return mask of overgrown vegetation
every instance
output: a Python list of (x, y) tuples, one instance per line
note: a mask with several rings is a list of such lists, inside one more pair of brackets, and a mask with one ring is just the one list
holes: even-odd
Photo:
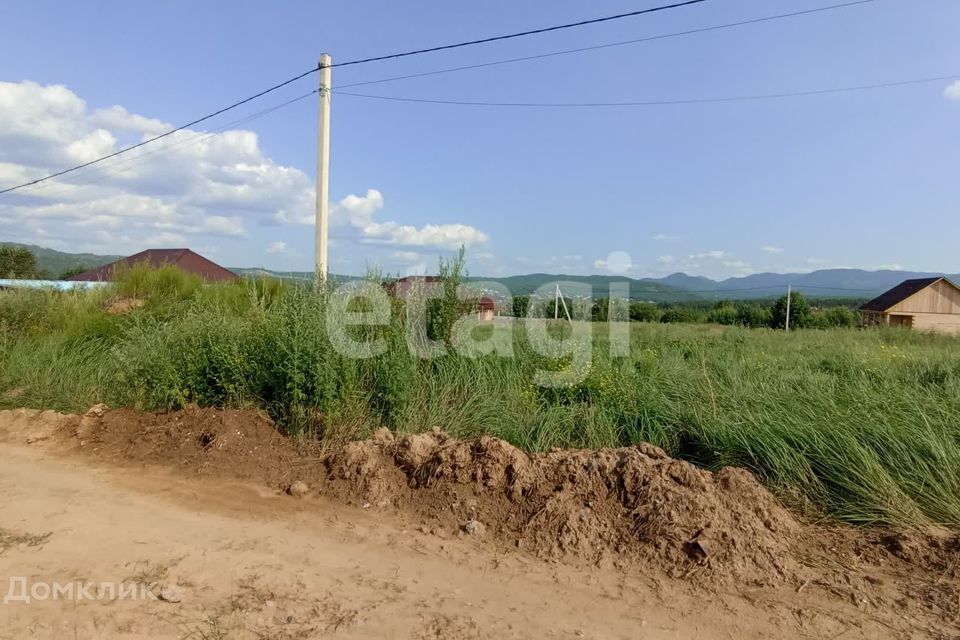
[[(715, 324), (756, 328), (764, 327), (784, 329), (787, 312), (787, 295), (771, 300), (718, 301), (720, 302), (699, 301), (660, 303), (630, 301), (625, 308), (621, 318), (636, 322)], [(801, 293), (795, 292), (791, 294), (790, 325), (795, 328), (815, 328), (854, 327), (859, 324), (859, 317), (855, 310), (861, 301), (846, 299), (827, 299), (810, 301)], [(564, 308), (553, 299), (535, 298), (528, 296), (517, 296), (512, 299), (510, 313), (515, 317), (533, 317), (542, 318), (565, 317)], [(580, 315), (595, 322), (609, 321), (610, 303), (609, 298), (599, 298), (589, 306), (589, 317)], [(574, 309), (583, 305), (574, 297), (563, 297), (568, 309)]]
[(45, 277), (47, 275), (39, 269), (35, 255), (26, 248), (7, 246), (0, 246), (0, 279), (29, 279)]
[[(674, 455), (711, 468), (734, 464), (750, 468), (791, 505), (814, 514), (828, 514), (853, 523), (960, 525), (960, 344), (956, 339), (897, 330), (830, 329), (791, 332), (735, 327), (745, 308), (716, 307), (714, 326), (641, 321), (630, 324), (630, 355), (611, 355), (611, 325), (603, 323), (561, 324), (569, 336), (563, 345), (593, 353), (580, 381), (557, 389), (534, 385), (537, 370), (569, 367), (570, 357), (536, 354), (520, 322), (478, 327), (449, 322), (460, 301), (443, 295), (429, 338), (456, 345), (464, 331), (477, 339), (505, 339), (514, 357), (493, 353), (471, 357), (454, 351), (433, 359), (411, 354), (405, 308), (396, 301), (383, 325), (351, 328), (349, 338), (382, 341), (379, 355), (361, 360), (343, 355), (328, 331), (330, 315), (348, 312), (334, 305), (330, 292), (264, 280), (206, 286), (170, 267), (154, 271), (135, 266), (112, 287), (88, 292), (0, 291), (0, 403), (80, 411), (97, 402), (159, 411), (191, 404), (264, 408), (289, 435), (339, 440), (365, 436), (381, 425), (404, 433), (439, 426), (460, 437), (488, 432), (534, 452), (557, 447), (600, 447), (652, 442)], [(629, 313), (650, 313), (650, 307), (636, 307)], [(457, 278), (456, 265), (448, 265), (450, 279)]]

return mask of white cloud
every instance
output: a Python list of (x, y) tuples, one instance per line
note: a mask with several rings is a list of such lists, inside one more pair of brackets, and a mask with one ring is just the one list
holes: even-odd
[(419, 246), (430, 246), (451, 249), (455, 249), (462, 245), (469, 247), (473, 245), (486, 242), (489, 238), (486, 234), (468, 225), (458, 224), (447, 224), (441, 225), (429, 224), (419, 228), (409, 225), (401, 225), (395, 222), (371, 223), (362, 228), (366, 242), (396, 245)]
[(627, 253), (623, 251), (613, 251), (604, 259), (596, 259), (593, 264), (594, 268), (601, 269), (617, 274), (624, 274), (631, 270), (633, 266), (632, 257)]
[(742, 275), (746, 275), (753, 272), (751, 265), (742, 260), (734, 259), (732, 260), (726, 260), (722, 262), (723, 266), (735, 270)]
[(705, 275), (711, 277), (723, 277), (748, 275), (755, 272), (752, 265), (727, 251), (719, 250), (709, 250), (684, 256), (662, 255), (656, 258), (657, 267), (652, 271), (650, 275), (663, 275), (669, 272), (683, 272), (694, 275)]
[(267, 246), (266, 251), (269, 254), (277, 255), (286, 253), (288, 249), (286, 243), (282, 241), (274, 241)]
[(673, 241), (681, 239), (681, 236), (676, 234), (659, 233), (652, 236), (652, 239), (656, 241)]
[(384, 207), (384, 198), (378, 190), (370, 189), (365, 196), (349, 195), (340, 201), (332, 212), (332, 218), (344, 218), (350, 226), (362, 232), (362, 241), (381, 244), (456, 249), (463, 245), (468, 247), (486, 242), (489, 238), (486, 234), (469, 225), (461, 224), (428, 224), (420, 228), (410, 225), (404, 225), (393, 221), (375, 222), (373, 216)]
[(186, 236), (176, 233), (162, 232), (151, 236), (146, 239), (149, 245), (156, 248), (180, 248), (180, 246), (186, 242)]
[[(211, 236), (235, 238), (251, 237), (248, 227), (289, 223), (313, 225), (315, 193), (312, 178), (298, 168), (278, 164), (265, 155), (254, 131), (230, 130), (215, 134), (186, 130), (97, 165), (22, 190), (0, 201), (0, 237), (28, 242), (43, 239), (47, 246), (84, 246), (85, 250), (107, 253), (121, 253), (146, 248), (175, 237), (185, 246), (208, 244)], [(18, 184), (99, 157), (172, 128), (168, 123), (131, 112), (119, 105), (93, 110), (67, 87), (26, 82), (0, 82), (0, 186)], [(426, 224), (419, 227), (374, 218), (383, 207), (383, 196), (373, 188), (363, 196), (349, 195), (332, 209), (332, 235), (362, 242), (415, 247), (454, 248), (487, 242), (488, 235), (467, 224)]]
[[(471, 226), (463, 224), (427, 224), (420, 228), (410, 225), (404, 225), (394, 221), (376, 222), (373, 216), (383, 209), (385, 203), (382, 193), (375, 189), (370, 189), (362, 196), (350, 194), (331, 207), (331, 226), (335, 229), (347, 228), (359, 233), (360, 242), (390, 245), (400, 245), (412, 247), (430, 247), (446, 249), (456, 249), (463, 245), (468, 247), (486, 242), (490, 239), (487, 234)], [(285, 211), (277, 215), (280, 221), (313, 225), (316, 219), (312, 209), (298, 216), (291, 216)]]
[(161, 134), (174, 128), (171, 124), (158, 120), (131, 113), (121, 106), (117, 105), (111, 107), (94, 111), (90, 116), (90, 121), (93, 125), (107, 129), (129, 131), (152, 137)]
[(944, 95), (947, 99), (955, 101), (960, 101), (960, 80), (956, 80), (947, 86), (944, 90)]
[(688, 257), (692, 260), (708, 259), (717, 260), (722, 260), (731, 256), (727, 251), (712, 250), (691, 255)]
[(420, 262), (424, 260), (425, 256), (419, 252), (411, 251), (396, 251), (392, 253), (392, 257), (397, 261), (407, 264)]
[(761, 247), (761, 251), (766, 253), (775, 254), (780, 254), (784, 252), (784, 249), (780, 247), (771, 245)]

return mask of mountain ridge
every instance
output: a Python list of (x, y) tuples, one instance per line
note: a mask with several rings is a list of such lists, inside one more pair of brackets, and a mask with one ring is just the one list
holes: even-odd
[[(805, 273), (784, 273), (766, 272), (715, 280), (705, 276), (696, 276), (678, 272), (659, 278), (629, 278), (624, 276), (596, 274), (584, 275), (552, 274), (544, 272), (506, 276), (472, 276), (465, 279), (471, 282), (496, 282), (507, 288), (513, 295), (530, 295), (542, 287), (552, 287), (555, 282), (571, 282), (592, 287), (594, 296), (608, 296), (610, 283), (628, 283), (631, 299), (655, 301), (711, 300), (777, 297), (786, 292), (787, 287), (814, 297), (867, 298), (876, 296), (908, 279), (945, 276), (960, 284), (960, 274), (948, 274), (940, 272), (895, 270), (871, 270), (844, 268), (817, 270)], [(27, 248), (37, 256), (38, 268), (45, 270), (54, 277), (71, 267), (93, 268), (116, 260), (122, 256), (63, 252), (35, 245), (0, 241), (0, 246), (13, 246)], [(232, 267), (232, 271), (241, 275), (266, 275), (283, 278), (310, 279), (313, 272), (280, 271), (255, 267)], [(355, 276), (333, 276), (340, 280), (352, 280)]]

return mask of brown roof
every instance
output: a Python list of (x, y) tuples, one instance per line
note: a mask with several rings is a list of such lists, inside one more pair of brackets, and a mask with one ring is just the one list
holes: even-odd
[(861, 306), (861, 310), (867, 311), (884, 312), (918, 292), (942, 280), (950, 281), (944, 277), (931, 277), (925, 278), (907, 280), (874, 299)]
[[(426, 275), (414, 275), (399, 278), (388, 284), (387, 289), (389, 294), (398, 298), (404, 298), (417, 288), (427, 290), (429, 285), (442, 284), (443, 280), (440, 276)], [(460, 296), (471, 297), (476, 296), (475, 305), (475, 311), (496, 311), (496, 303), (491, 297), (484, 295), (479, 291), (470, 288), (466, 285), (461, 285), (459, 290)]]
[(199, 275), (206, 281), (228, 281), (238, 279), (237, 275), (189, 249), (150, 249), (76, 275), (69, 277), (70, 281), (111, 281), (115, 270), (119, 267), (128, 267), (145, 262), (154, 268), (170, 265), (175, 266), (188, 273)]
[(439, 276), (419, 275), (407, 276), (399, 278), (392, 282), (388, 286), (388, 291), (392, 296), (400, 298), (406, 297), (414, 288), (426, 288), (427, 285), (443, 281)]

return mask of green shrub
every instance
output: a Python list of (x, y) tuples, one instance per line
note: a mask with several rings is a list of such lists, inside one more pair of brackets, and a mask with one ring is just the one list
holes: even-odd
[(660, 312), (656, 305), (651, 303), (637, 302), (631, 302), (629, 308), (629, 313), (631, 321), (644, 322), (660, 322)]
[(199, 276), (187, 273), (172, 265), (168, 265), (154, 269), (145, 261), (131, 266), (118, 268), (114, 271), (112, 290), (117, 295), (130, 298), (147, 300), (154, 306), (165, 305), (189, 299), (199, 290), (203, 282)]
[(812, 313), (810, 306), (805, 296), (800, 293), (794, 292), (789, 295), (789, 304), (788, 306), (788, 296), (784, 295), (773, 303), (770, 312), (770, 327), (775, 328), (786, 328), (787, 311), (789, 305), (789, 318), (791, 328), (804, 328), (810, 326)]
[(715, 324), (726, 325), (734, 325), (737, 321), (737, 310), (733, 304), (729, 302), (717, 303), (719, 304), (707, 314), (707, 322)]

